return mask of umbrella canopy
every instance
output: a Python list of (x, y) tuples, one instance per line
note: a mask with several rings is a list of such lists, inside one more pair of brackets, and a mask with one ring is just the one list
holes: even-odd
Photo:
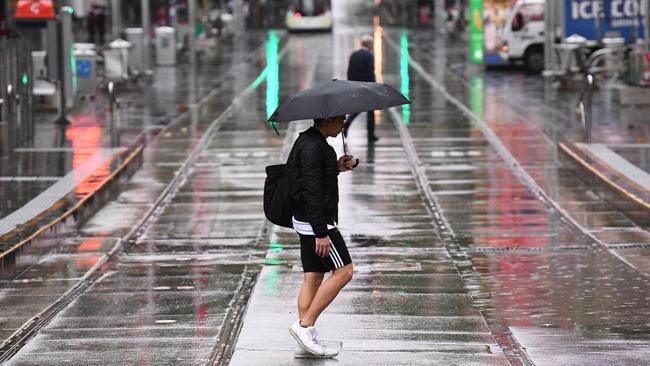
[(286, 122), (298, 120), (335, 117), (350, 114), (382, 109), (411, 103), (407, 98), (390, 86), (382, 83), (341, 80), (336, 79), (311, 88), (300, 91), (286, 98), (278, 107), (268, 120), (274, 122)]

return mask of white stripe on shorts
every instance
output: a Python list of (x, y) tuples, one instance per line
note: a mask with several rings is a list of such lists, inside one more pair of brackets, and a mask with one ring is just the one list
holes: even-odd
[(332, 243), (330, 240), (330, 257), (333, 253), (334, 254), (334, 258), (336, 258), (339, 264), (336, 263), (336, 261), (334, 261), (334, 265), (336, 268), (340, 268), (343, 267), (343, 260), (336, 249), (336, 247)]
[(343, 262), (333, 243), (332, 244), (330, 240), (330, 256), (332, 259), (337, 269), (343, 267)]

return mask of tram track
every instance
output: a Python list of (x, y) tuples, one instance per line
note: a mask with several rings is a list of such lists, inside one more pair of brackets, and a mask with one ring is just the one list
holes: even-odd
[[(501, 348), (511, 365), (516, 366), (535, 366), (526, 351), (510, 332), (503, 329), (496, 329), (488, 323), (484, 313), (484, 305), (487, 294), (482, 293), (479, 287), (474, 285), (481, 283), (481, 276), (471, 260), (470, 250), (460, 242), (450, 223), (445, 216), (440, 203), (435, 193), (433, 192), (423, 164), (419, 158), (413, 139), (408, 129), (404, 124), (402, 118), (395, 108), (390, 108), (389, 113), (398, 132), (414, 177), (418, 187), (426, 203), (426, 207), (433, 219), (434, 224), (445, 248), (464, 285), (467, 292), (473, 300), (473, 307), (478, 310), (485, 325), (490, 331)], [(459, 108), (464, 106), (454, 98), (440, 85), (432, 85), (440, 90), (451, 103), (458, 104)], [(400, 47), (386, 34), (384, 38), (394, 51), (400, 52)], [(431, 84), (430, 76), (420, 67), (417, 71)], [(408, 63), (415, 62), (409, 58)]]
[[(445, 102), (454, 107), (480, 131), (490, 147), (496, 151), (501, 160), (516, 177), (524, 188), (553, 215), (570, 231), (585, 238), (584, 245), (574, 244), (558, 248), (496, 247), (468, 246), (467, 241), (457, 240), (451, 225), (445, 218), (445, 214), (436, 198), (436, 193), (432, 191), (431, 183), (425, 173), (425, 164), (421, 161), (408, 128), (403, 125), (400, 113), (393, 109), (390, 113), (404, 143), (412, 170), (417, 177), (420, 189), (429, 202), (434, 220), (444, 235), (443, 242), (454, 262), (468, 293), (473, 297), (473, 306), (480, 311), (486, 325), (512, 365), (535, 365), (526, 350), (515, 336), (508, 323), (498, 316), (494, 316), (494, 307), (498, 307), (498, 300), (491, 300), (492, 296), (491, 292), (481, 292), (480, 288), (488, 288), (483, 271), (479, 272), (475, 267), (472, 258), (474, 254), (499, 253), (535, 254), (540, 252), (549, 253), (584, 252), (601, 253), (609, 257), (627, 271), (637, 274), (640, 278), (648, 276), (619, 254), (615, 250), (644, 248), (647, 243), (637, 243), (614, 245), (606, 243), (598, 238), (565, 210), (551, 193), (547, 192), (512, 153), (488, 123), (476, 114), (455, 95), (427, 69), (416, 60), (407, 55), (408, 64), (414, 72), (431, 87), (432, 91), (441, 94)], [(385, 39), (394, 52), (400, 53), (399, 43), (387, 36)], [(451, 77), (459, 79), (463, 87), (469, 87), (468, 82), (452, 70)], [(434, 59), (433, 64), (436, 68), (450, 68)], [(515, 110), (514, 115), (525, 117), (519, 111)], [(547, 136), (543, 135), (548, 143), (553, 143)], [(533, 123), (533, 128), (541, 132)], [(435, 215), (438, 210), (440, 218)], [(548, 145), (553, 148), (558, 145)]]
[[(201, 154), (209, 145), (215, 135), (224, 123), (251, 93), (256, 90), (259, 83), (253, 81), (238, 95), (231, 101), (227, 108), (214, 119), (178, 169), (171, 180), (166, 186), (153, 204), (127, 234), (121, 237), (114, 246), (97, 261), (77, 282), (49, 306), (34, 316), (25, 323), (0, 345), (0, 364), (9, 360), (35, 336), (42, 329), (67, 306), (102, 279), (105, 275), (100, 269), (113, 260), (124, 250), (127, 245), (134, 244), (156, 220), (167, 205), (171, 202), (190, 174), (194, 165)], [(213, 89), (196, 104), (195, 109), (218, 93), (218, 89)], [(234, 296), (235, 299), (241, 297), (241, 293), (252, 286), (240, 285)], [(290, 41), (287, 41), (279, 53), (279, 59), (283, 58), (289, 48)], [(176, 125), (186, 113), (191, 113), (187, 111), (169, 124), (169, 128)], [(247, 269), (242, 277), (242, 285), (247, 279)], [(266, 69), (259, 74), (265, 74)]]
[(507, 332), (495, 331), (487, 322), (481, 308), (476, 306), (477, 301), (481, 301), (486, 296), (478, 290), (470, 290), (469, 286), (480, 282), (480, 275), (472, 263), (470, 251), (460, 243), (451, 225), (444, 216), (441, 206), (435, 194), (431, 190), (428, 177), (419, 158), (411, 134), (404, 125), (401, 116), (392, 107), (389, 112), (398, 131), (410, 166), (418, 187), (426, 203), (426, 207), (433, 219), (434, 224), (444, 246), (465, 286), (468, 293), (473, 299), (474, 305), (481, 313), (484, 324), (491, 332), (501, 347), (509, 362), (514, 366), (535, 366), (527, 355), (525, 349)]
[[(231, 301), (222, 326), (217, 337), (217, 341), (205, 365), (207, 366), (220, 365), (227, 365), (230, 361), (234, 352), (236, 343), (243, 325), (244, 316), (253, 290), (256, 284), (261, 268), (254, 272), (247, 267), (242, 275), (236, 294)], [(288, 157), (291, 150), (293, 141), (296, 137), (298, 123), (294, 122), (289, 125), (285, 132), (285, 137), (283, 141), (280, 162), (285, 162)], [(267, 242), (273, 233), (274, 225), (265, 218), (255, 242), (255, 247), (259, 247), (262, 243)], [(318, 63), (321, 48), (317, 48), (312, 54), (312, 58), (305, 82), (302, 88), (309, 88), (313, 83), (315, 74)]]
[[(642, 271), (590, 231), (582, 225), (550, 195), (543, 189), (505, 145), (490, 126), (480, 117), (471, 110), (461, 101), (449, 93), (445, 86), (439, 82), (416, 60), (409, 56), (408, 63), (430, 86), (442, 94), (447, 101), (458, 108), (461, 113), (476, 124), (489, 144), (493, 147), (515, 175), (537, 198), (541, 202), (555, 212), (575, 230), (591, 240), (595, 247), (599, 247), (644, 277), (650, 277), (650, 275)], [(516, 115), (524, 121), (544, 139), (546, 143), (561, 149), (562, 145), (558, 145), (540, 127), (533, 123), (527, 122), (528, 118), (518, 108), (510, 103), (503, 103)], [(439, 68), (451, 70), (450, 75), (456, 79), (466, 88), (471, 88), (469, 81), (448, 65), (434, 59), (430, 61)], [(386, 37), (387, 41), (395, 51), (399, 51), (399, 47), (390, 37)]]

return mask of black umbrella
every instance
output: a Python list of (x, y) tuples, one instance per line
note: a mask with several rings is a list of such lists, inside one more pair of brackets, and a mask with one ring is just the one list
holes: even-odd
[(335, 117), (355, 113), (377, 110), (411, 103), (407, 98), (390, 86), (382, 83), (341, 80), (336, 79), (311, 88), (300, 91), (286, 98), (278, 107), (268, 120), (272, 122), (285, 122), (308, 119)]
[[(274, 122), (286, 122), (298, 120), (335, 117), (355, 113), (378, 110), (400, 105), (412, 103), (405, 97), (391, 86), (382, 83), (353, 81), (333, 79), (333, 80), (298, 92), (287, 97), (278, 107), (267, 121)], [(342, 133), (344, 153), (347, 155), (345, 137)], [(357, 158), (354, 167), (360, 163)]]

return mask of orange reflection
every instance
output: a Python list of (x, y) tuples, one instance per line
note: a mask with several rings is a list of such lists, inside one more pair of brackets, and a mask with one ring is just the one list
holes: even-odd
[[(374, 46), (373, 44), (374, 52), (375, 74), (377, 82), (384, 83), (383, 74), (383, 29), (380, 23), (380, 17), (377, 15), (373, 17), (374, 30), (373, 34), (374, 40)], [(375, 119), (375, 123), (380, 126), (382, 122), (381, 117), (381, 111), (379, 110), (374, 111)]]
[[(102, 132), (103, 124), (100, 118), (93, 112), (88, 114), (78, 114), (72, 117), (71, 125), (66, 129), (66, 137), (71, 142), (73, 150), (72, 166), (73, 170), (79, 167), (101, 147)], [(110, 173), (110, 166), (111, 162), (107, 161), (97, 168), (92, 175), (77, 184), (75, 190), (77, 197), (82, 197), (96, 190)], [(77, 180), (84, 179), (80, 175)]]
[(99, 260), (102, 255), (100, 251), (102, 246), (102, 240), (106, 235), (106, 233), (101, 232), (96, 236), (85, 240), (80, 244), (79, 244), (75, 252), (84, 256), (78, 256), (75, 260), (75, 268), (80, 271), (85, 271), (92, 267)]

